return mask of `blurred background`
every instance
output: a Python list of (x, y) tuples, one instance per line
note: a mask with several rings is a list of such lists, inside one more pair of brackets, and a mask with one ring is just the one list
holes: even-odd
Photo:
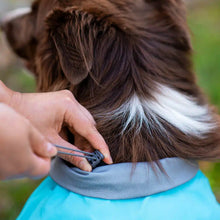
[[(218, 107), (220, 111), (220, 0), (186, 0), (188, 11), (188, 20), (190, 28), (192, 32), (192, 38), (194, 49), (194, 58), (195, 70), (198, 78), (198, 82), (210, 99), (210, 102)], [(22, 92), (35, 92), (35, 83), (34, 79), (23, 67), (21, 61), (18, 60), (9, 49), (2, 33), (0, 31), (0, 78), (9, 88)], [(24, 179), (26, 180), (18, 180), (14, 181), (0, 182), (0, 219), (4, 220), (15, 219), (21, 210), (27, 198), (40, 182), (41, 181), (32, 181)], [(210, 183), (218, 201), (220, 202), (220, 163), (210, 163), (204, 162), (200, 164), (201, 168), (209, 179)], [(1, 0), (0, 5), (0, 17), (9, 10), (30, 4), (30, 0)]]

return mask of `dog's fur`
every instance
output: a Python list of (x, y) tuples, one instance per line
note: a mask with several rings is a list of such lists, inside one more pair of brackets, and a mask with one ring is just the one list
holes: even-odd
[(192, 51), (189, 33), (186, 22), (184, 6), (181, 0), (51, 0), (38, 0), (33, 3), (31, 12), (6, 22), (3, 28), (14, 51), (29, 62), (29, 66), (36, 75), (39, 92), (51, 91), (65, 89), (71, 90), (79, 102), (89, 110), (96, 120), (98, 129), (105, 139), (109, 147), (115, 163), (126, 162), (156, 161), (161, 158), (174, 157), (203, 160), (214, 160), (220, 158), (220, 125), (218, 116), (209, 105), (197, 85), (192, 69), (191, 57)]

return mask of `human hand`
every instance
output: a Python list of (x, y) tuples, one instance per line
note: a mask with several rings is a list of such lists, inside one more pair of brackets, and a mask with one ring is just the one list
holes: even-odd
[(45, 175), (47, 175), (50, 169), (50, 157), (55, 156), (57, 152), (56, 148), (52, 145), (48, 143), (44, 137), (37, 129), (32, 126), (28, 120), (16, 112), (11, 108), (4, 104), (0, 103), (0, 168), (0, 180), (25, 177), (34, 178), (42, 177)]
[[(56, 92), (46, 93), (25, 94), (17, 93), (6, 88), (4, 88), (8, 90), (7, 94), (10, 94), (10, 105), (20, 113), (26, 117), (50, 142), (55, 144), (60, 145), (74, 149), (78, 149), (77, 147), (69, 143), (62, 138), (59, 135), (64, 125), (68, 126), (68, 128), (72, 133), (76, 135), (76, 143), (80, 144), (83, 136), (85, 144), (86, 139), (91, 145), (95, 149), (99, 150), (105, 157), (104, 162), (108, 163), (112, 163), (112, 161), (108, 147), (105, 142), (103, 138), (96, 129), (94, 120), (90, 113), (81, 105), (78, 103), (70, 91), (66, 90)], [(83, 170), (88, 171), (92, 170), (91, 166), (85, 158), (73, 157), (66, 155), (62, 155), (62, 157), (78, 167)], [(88, 149), (88, 143), (86, 143), (87, 147)]]

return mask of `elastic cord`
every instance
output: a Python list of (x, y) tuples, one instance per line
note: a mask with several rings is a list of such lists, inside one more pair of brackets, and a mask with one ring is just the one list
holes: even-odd
[[(93, 153), (91, 153), (84, 151), (73, 149), (65, 147), (58, 145), (54, 145), (58, 148), (59, 148), (71, 151), (77, 152), (79, 153), (86, 154), (88, 155), (82, 155), (70, 153), (68, 152), (58, 151), (58, 154), (63, 154), (73, 156), (80, 157), (88, 159), (96, 159), (96, 156), (95, 158)], [(88, 156), (89, 155), (91, 156)]]
[(66, 147), (58, 145), (54, 145), (58, 148), (59, 148), (73, 151), (85, 154), (89, 155), (94, 156), (93, 153), (88, 152), (79, 150), (73, 149)]
[(102, 153), (97, 150), (92, 153), (84, 151), (73, 149), (66, 147), (58, 145), (54, 145), (55, 147), (66, 150), (71, 151), (72, 151), (84, 154), (85, 155), (70, 153), (71, 152), (59, 151), (58, 150), (58, 154), (61, 154), (73, 156), (84, 158), (86, 158), (88, 162), (89, 162), (93, 169), (97, 167), (101, 162), (104, 159), (104, 155), (103, 157)]

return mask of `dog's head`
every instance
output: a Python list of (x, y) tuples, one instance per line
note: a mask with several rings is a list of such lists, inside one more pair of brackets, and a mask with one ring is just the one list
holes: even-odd
[(90, 110), (97, 122), (98, 129), (104, 137), (108, 144), (115, 162), (132, 161), (150, 161), (173, 156), (188, 158), (211, 159), (219, 157), (220, 153), (217, 148), (220, 138), (216, 131), (213, 127), (218, 128), (213, 123), (214, 115), (206, 105), (203, 96), (197, 86), (194, 75), (191, 69), (191, 45), (185, 15), (184, 7), (181, 0), (51, 0), (38, 0), (33, 3), (31, 10), (17, 16), (9, 16), (3, 24), (3, 28), (12, 47), (19, 56), (25, 59), (37, 78), (38, 87), (40, 91), (49, 91), (61, 89), (70, 89), (81, 103)]
[[(140, 66), (143, 58), (136, 56), (139, 54), (148, 58), (149, 66), (149, 72), (154, 70), (153, 64), (156, 56), (164, 57), (175, 56), (176, 52), (188, 53), (190, 50), (190, 43), (186, 26), (184, 19), (184, 9), (183, 11), (181, 0), (169, 0), (165, 2), (161, 0), (154, 1), (146, 0), (140, 0), (136, 1), (128, 0), (89, 0), (84, 0), (80, 1), (76, 0), (37, 0), (32, 5), (31, 10), (20, 10), (21, 13), (14, 13), (8, 16), (3, 24), (3, 28), (7, 35), (9, 42), (16, 53), (27, 61), (28, 65), (37, 76), (40, 89), (45, 91), (58, 81), (66, 80), (73, 85), (77, 85), (89, 76), (98, 83), (101, 83), (102, 79), (115, 70), (119, 75), (123, 65), (136, 59), (140, 59)], [(165, 73), (169, 71), (166, 66), (161, 66)], [(106, 69), (111, 67), (111, 72)], [(124, 69), (122, 74), (126, 74)], [(50, 78), (53, 73), (53, 79)], [(182, 59), (186, 59), (183, 55)]]

